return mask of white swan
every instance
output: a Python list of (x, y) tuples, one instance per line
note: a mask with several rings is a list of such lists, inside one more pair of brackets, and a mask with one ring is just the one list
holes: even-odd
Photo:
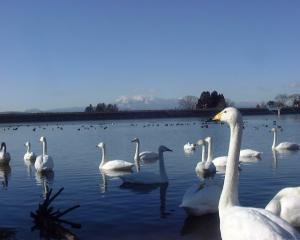
[(9, 164), (11, 157), (10, 159), (10, 155), (7, 151), (5, 142), (3, 142), (1, 143), (0, 154), (0, 164)]
[(208, 181), (209, 182), (199, 183), (194, 185), (189, 188), (188, 188), (183, 197), (181, 205), (179, 207), (183, 208), (189, 216), (190, 215), (199, 216), (218, 212), (218, 207), (219, 199), (221, 194), (222, 188), (221, 186), (214, 182)]
[(102, 149), (102, 158), (101, 162), (99, 166), (99, 169), (108, 170), (127, 170), (131, 170), (134, 165), (135, 164), (122, 160), (109, 160), (109, 162), (106, 158), (106, 147), (104, 143), (102, 142), (95, 146), (97, 147), (101, 149)]
[(261, 152), (255, 150), (249, 149), (244, 149), (240, 151), (240, 157), (243, 158), (253, 158), (251, 157), (259, 158), (261, 156)]
[(296, 143), (288, 142), (283, 142), (279, 144), (276, 147), (277, 135), (277, 130), (276, 128), (272, 128), (271, 130), (273, 133), (273, 139), (272, 150), (298, 150), (300, 149), (300, 145)]
[(120, 177), (125, 183), (138, 184), (158, 184), (167, 183), (168, 179), (167, 174), (165, 169), (163, 152), (168, 151), (173, 151), (168, 148), (164, 146), (160, 146), (158, 150), (159, 156), (159, 170), (160, 174), (156, 174), (151, 172), (141, 172), (130, 174), (132, 175), (120, 176)]
[(34, 161), (36, 159), (36, 155), (31, 151), (29, 150), (31, 150), (31, 146), (30, 142), (27, 142), (24, 144), (26, 148), (26, 153), (24, 155), (24, 161)]
[(185, 146), (183, 147), (185, 152), (190, 152), (195, 150), (196, 149), (196, 145), (192, 143), (189, 143), (189, 142), (183, 145)]
[(40, 139), (40, 142), (42, 142), (42, 155), (37, 156), (36, 158), (35, 165), (35, 169), (38, 171), (36, 172), (52, 171), (54, 167), (54, 165), (52, 157), (47, 154), (47, 143), (46, 138), (42, 136)]
[(300, 226), (300, 187), (289, 187), (283, 189), (277, 193), (273, 199), (269, 202), (265, 209), (280, 217), (285, 220), (293, 226), (298, 227)]
[(239, 111), (233, 107), (229, 107), (214, 116), (213, 120), (227, 123), (230, 128), (230, 139), (227, 164), (223, 188), (219, 203), (219, 212), (221, 236), (223, 240), (236, 240), (247, 239), (251, 240), (258, 239), (274, 239), (278, 240), (282, 239), (300, 239), (300, 234), (288, 223), (275, 215), (264, 209), (239, 206), (238, 191), (238, 173), (239, 157), (242, 135), (242, 117)]
[(140, 142), (138, 138), (135, 138), (131, 141), (136, 143), (136, 149), (134, 159), (137, 162), (143, 161), (145, 163), (156, 162), (154, 161), (158, 160), (158, 154), (157, 152), (145, 151), (144, 151), (140, 153)]
[[(205, 176), (207, 176), (216, 172), (216, 168), (214, 164), (212, 162), (212, 151), (210, 141), (210, 137), (206, 137), (208, 138), (205, 138), (205, 141), (201, 140), (200, 139), (197, 143), (197, 145), (202, 145), (202, 159), (197, 165), (195, 169), (196, 171)], [(206, 162), (205, 159), (205, 142), (207, 141), (208, 143), (208, 156)]]

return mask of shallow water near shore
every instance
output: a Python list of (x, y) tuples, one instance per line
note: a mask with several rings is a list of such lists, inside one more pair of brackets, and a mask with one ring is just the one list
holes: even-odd
[[(199, 148), (192, 154), (184, 154), (183, 145), (188, 142), (194, 142), (203, 137), (212, 136), (215, 157), (228, 154), (229, 129), (226, 125), (210, 124), (207, 129), (198, 118), (182, 118), (180, 119), (165, 119), (81, 122), (28, 124), (0, 124), (0, 141), (5, 141), (11, 156), (10, 167), (0, 167), (0, 232), (8, 229), (18, 239), (39, 239), (39, 231), (31, 231), (33, 223), (29, 213), (36, 210), (39, 202), (43, 200), (45, 182), (57, 192), (63, 186), (65, 191), (53, 202), (55, 207), (64, 209), (80, 203), (81, 207), (66, 215), (66, 219), (82, 224), (81, 230), (64, 226), (80, 239), (142, 239), (211, 239), (220, 239), (218, 214), (195, 218), (188, 217), (178, 206), (186, 189), (199, 180), (194, 170), (201, 154)], [(278, 142), (287, 141), (300, 143), (300, 115), (268, 116), (244, 117), (245, 127), (243, 134), (242, 148), (250, 148), (263, 152), (261, 160), (255, 163), (242, 164), (240, 175), (240, 203), (245, 206), (264, 207), (282, 187), (300, 186), (300, 151), (273, 154), (271, 150), (273, 136), (270, 130), (275, 123), (284, 129), (278, 132)], [(165, 153), (165, 163), (170, 183), (164, 186), (140, 187), (134, 188), (123, 186), (119, 177), (100, 173), (99, 168), (101, 153), (96, 144), (105, 141), (108, 159), (122, 159), (133, 162), (135, 146), (130, 140), (139, 137), (141, 144), (141, 151), (147, 150), (156, 151), (159, 145), (165, 145), (174, 151)], [(30, 140), (33, 152), (40, 154), (42, 149), (39, 140), (40, 136), (46, 136), (48, 144), (48, 154), (52, 156), (55, 164), (54, 173), (47, 177), (36, 174), (34, 167), (25, 165), (23, 158), (25, 150), (24, 143)], [(158, 163), (141, 165), (141, 170), (158, 172)], [(224, 179), (224, 174), (215, 174), (215, 180)]]

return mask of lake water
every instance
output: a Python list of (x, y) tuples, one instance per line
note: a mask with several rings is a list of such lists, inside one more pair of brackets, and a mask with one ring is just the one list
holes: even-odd
[[(10, 124), (0, 125), (0, 141), (5, 141), (11, 156), (10, 168), (0, 168), (0, 211), (0, 236), (4, 231), (18, 239), (39, 239), (40, 231), (31, 231), (33, 223), (29, 213), (36, 210), (39, 202), (44, 198), (44, 182), (47, 181), (50, 187), (57, 191), (62, 187), (66, 188), (54, 202), (54, 207), (64, 209), (80, 203), (81, 207), (66, 215), (66, 219), (82, 224), (81, 229), (67, 228), (80, 239), (220, 239), (218, 214), (195, 218), (188, 218), (184, 211), (178, 207), (187, 188), (199, 181), (194, 170), (202, 152), (198, 149), (191, 155), (186, 155), (183, 150), (183, 145), (187, 142), (193, 142), (207, 136), (213, 136), (214, 156), (227, 155), (229, 132), (228, 125), (212, 124), (207, 128), (202, 128), (201, 119), (166, 119), (59, 123), (60, 129), (53, 123), (45, 124), (16, 125)], [(273, 136), (270, 130), (276, 120), (283, 130), (278, 132), (278, 141), (300, 142), (300, 116), (294, 115), (277, 117), (278, 116), (264, 116), (244, 117), (245, 125), (242, 144), (243, 148), (251, 148), (263, 152), (261, 162), (242, 165), (240, 175), (240, 203), (245, 206), (264, 207), (281, 188), (288, 186), (298, 186), (300, 182), (300, 152), (279, 154), (274, 158), (271, 149)], [(165, 162), (169, 180), (168, 186), (152, 188), (122, 188), (122, 181), (117, 177), (102, 175), (99, 169), (101, 153), (95, 144), (105, 141), (108, 159), (123, 159), (133, 162), (135, 146), (131, 141), (135, 136), (140, 138), (141, 150), (156, 150), (161, 143), (174, 151), (165, 153)], [(46, 179), (36, 174), (34, 167), (26, 166), (23, 161), (25, 141), (30, 141), (34, 152), (40, 154), (42, 149), (39, 140), (40, 136), (46, 136), (48, 143), (48, 153), (53, 157), (55, 165), (54, 174)], [(158, 172), (158, 163), (142, 165), (141, 170)], [(215, 178), (223, 179), (223, 174), (217, 174)], [(18, 125), (17, 131), (12, 129)]]

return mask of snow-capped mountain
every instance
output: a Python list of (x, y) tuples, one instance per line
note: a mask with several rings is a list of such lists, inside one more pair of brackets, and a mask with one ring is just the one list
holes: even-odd
[(157, 98), (145, 96), (120, 96), (115, 100), (115, 104), (117, 105), (120, 110), (156, 110), (169, 109), (173, 109), (178, 108), (178, 99), (169, 99)]

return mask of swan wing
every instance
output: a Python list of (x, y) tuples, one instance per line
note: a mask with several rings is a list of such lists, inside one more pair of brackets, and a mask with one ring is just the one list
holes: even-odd
[(290, 225), (285, 221), (271, 213), (263, 209), (253, 208), (239, 207), (231, 207), (223, 212), (221, 221), (220, 222), (221, 235), (223, 240), (252, 240), (256, 239), (263, 240), (273, 240), (300, 239), (300, 234)]
[(283, 142), (279, 144), (276, 146), (276, 149), (280, 149), (293, 150), (299, 150), (300, 148), (299, 144), (295, 143), (287, 142)]
[(215, 166), (226, 166), (227, 162), (227, 156), (220, 156), (222, 157), (218, 157), (216, 158), (212, 161)]
[(134, 166), (134, 164), (123, 160), (113, 160), (106, 162), (103, 166), (102, 168), (105, 169), (115, 170), (130, 169)]
[(261, 153), (261, 152), (256, 151), (251, 149), (244, 149), (240, 151), (240, 157), (259, 157)]
[(139, 156), (141, 160), (148, 159), (158, 159), (158, 153), (154, 152), (146, 151), (144, 151), (140, 153)]
[(198, 216), (210, 213), (214, 213), (218, 211), (218, 205), (220, 196), (222, 189), (222, 188), (216, 185), (206, 185), (202, 183), (198, 184), (196, 184), (187, 189), (183, 197), (182, 203), (180, 207), (184, 208), (188, 214), (192, 215), (196, 215)]
[(121, 176), (120, 177), (123, 181), (124, 182), (138, 184), (154, 184), (161, 183), (161, 179), (159, 175), (151, 172), (137, 172), (139, 173), (134, 173), (129, 175)]

